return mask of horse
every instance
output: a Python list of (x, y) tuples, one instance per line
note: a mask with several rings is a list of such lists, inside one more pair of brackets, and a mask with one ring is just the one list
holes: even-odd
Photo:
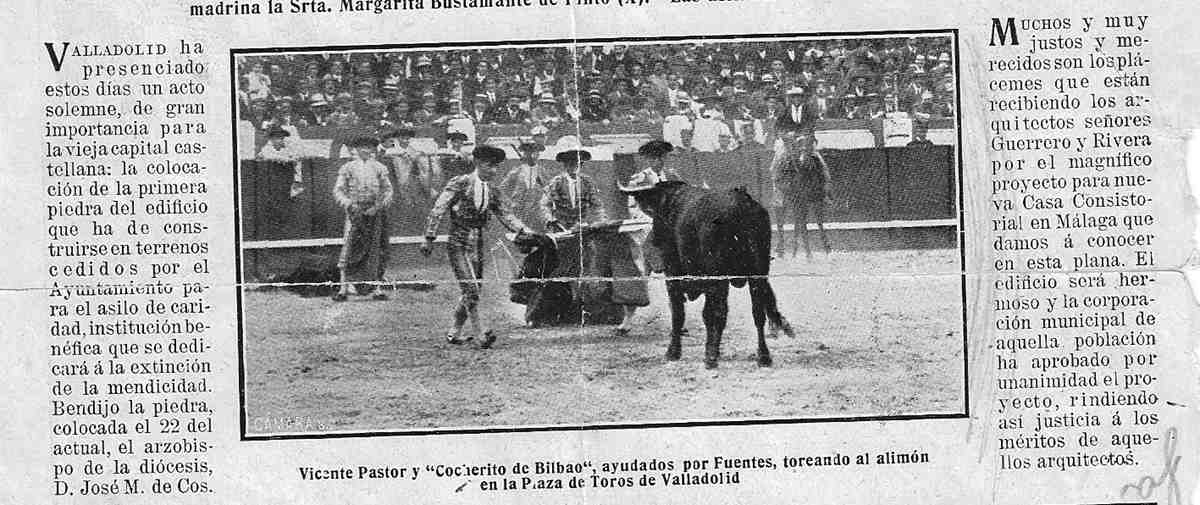
[(784, 135), (785, 151), (778, 154), (772, 162), (771, 170), (778, 195), (776, 223), (779, 240), (778, 253), (781, 258), (784, 254), (784, 227), (789, 210), (793, 219), (794, 233), (792, 237), (792, 258), (798, 254), (798, 241), (803, 242), (806, 258), (811, 259), (812, 254), (808, 239), (808, 218), (810, 209), (815, 218), (822, 244), (826, 254), (830, 253), (831, 247), (824, 225), (825, 209), (829, 199), (830, 181), (828, 166), (819, 152), (813, 148), (815, 141), (811, 136)]

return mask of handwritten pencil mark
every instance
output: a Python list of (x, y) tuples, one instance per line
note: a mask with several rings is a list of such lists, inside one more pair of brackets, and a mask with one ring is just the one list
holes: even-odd
[(1182, 457), (1175, 455), (1178, 441), (1178, 429), (1172, 426), (1167, 431), (1163, 439), (1164, 467), (1161, 473), (1156, 477), (1151, 475), (1143, 476), (1136, 482), (1123, 485), (1119, 496), (1125, 497), (1128, 492), (1135, 491), (1138, 498), (1149, 499), (1157, 489), (1165, 485), (1167, 492), (1167, 505), (1178, 505), (1182, 503), (1181, 492), (1176, 476), (1177, 470)]

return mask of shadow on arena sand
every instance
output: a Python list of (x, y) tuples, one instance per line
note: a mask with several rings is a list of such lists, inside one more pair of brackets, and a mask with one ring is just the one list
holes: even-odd
[[(698, 420), (864, 416), (961, 413), (964, 395), (961, 283), (957, 250), (838, 252), (809, 261), (801, 259), (776, 260), (771, 271), (783, 314), (794, 324), (798, 338), (769, 339), (775, 367), (757, 368), (748, 292), (733, 289), (721, 368), (711, 371), (703, 369), (703, 329), (698, 302), (690, 303), (682, 361), (664, 361), (669, 320), (662, 279), (650, 280), (651, 306), (638, 311), (636, 328), (629, 336), (615, 337), (611, 326), (525, 329), (521, 324), (521, 306), (509, 303), (507, 285), (499, 276), (512, 266), (496, 260), (489, 269), (482, 307), (501, 337), (494, 350), (446, 345), (444, 335), (459, 290), (450, 282), (428, 292), (396, 290), (388, 302), (360, 298), (336, 305), (326, 298), (302, 298), (284, 291), (245, 291), (244, 300), (245, 405), (248, 435), (292, 430), (270, 428), (271, 419), (303, 419), (305, 431), (359, 431)], [(390, 279), (449, 279), (449, 272), (428, 261), (417, 265), (403, 257), (389, 271)]]

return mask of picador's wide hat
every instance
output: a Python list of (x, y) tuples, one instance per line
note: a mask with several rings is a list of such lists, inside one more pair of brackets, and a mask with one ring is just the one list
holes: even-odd
[(559, 152), (555, 157), (556, 161), (563, 163), (578, 161), (585, 162), (591, 160), (592, 156), (589, 151), (581, 148), (576, 149), (571, 149)]
[(506, 158), (506, 154), (503, 149), (488, 145), (482, 145), (475, 148), (472, 154), (474, 159), (482, 162), (495, 164), (503, 162)]
[(555, 160), (561, 163), (565, 163), (575, 161), (584, 162), (592, 159), (592, 155), (579, 141), (577, 137), (573, 136), (566, 136), (559, 139), (559, 141), (555, 146), (556, 153)]
[(461, 132), (455, 131), (447, 134), (447, 140), (459, 140), (465, 142), (468, 140), (468, 136)]
[(671, 143), (661, 140), (652, 140), (639, 147), (638, 152), (640, 155), (648, 157), (661, 157), (673, 151), (673, 146)]
[(626, 184), (618, 183), (618, 190), (624, 193), (635, 193), (653, 189), (656, 185), (657, 181), (653, 180), (647, 172), (643, 171), (634, 174)]

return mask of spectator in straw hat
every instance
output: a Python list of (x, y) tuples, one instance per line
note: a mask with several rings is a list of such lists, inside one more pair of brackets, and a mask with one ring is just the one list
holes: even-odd
[(581, 115), (582, 121), (597, 122), (608, 122), (609, 108), (602, 93), (597, 89), (590, 89), (583, 101)]
[(524, 95), (514, 92), (509, 95), (506, 102), (502, 108), (496, 112), (492, 118), (492, 122), (503, 124), (518, 124), (530, 122), (529, 113), (522, 108), (522, 103)]
[(793, 131), (806, 134), (810, 134), (813, 130), (819, 115), (818, 107), (807, 89), (802, 86), (794, 86), (786, 91), (784, 108), (776, 119), (776, 129), (780, 131)]
[(389, 93), (393, 97), (397, 94), (403, 86), (405, 79), (403, 66), (400, 62), (394, 61), (389, 65), (387, 75), (384, 76), (381, 86), (385, 93)]
[(555, 125), (564, 121), (558, 109), (558, 101), (551, 92), (543, 92), (539, 97), (537, 102), (529, 113), (531, 121), (537, 124), (548, 125)]
[(433, 81), (435, 78), (433, 71), (432, 59), (426, 55), (422, 55), (417, 58), (415, 66), (415, 73), (414, 80), (419, 82), (424, 81)]
[[(356, 157), (339, 168), (334, 188), (334, 197), (346, 212), (346, 218), (342, 249), (338, 264), (341, 287), (333, 297), (334, 301), (346, 301), (351, 282), (377, 282), (382, 280), (388, 257), (388, 209), (393, 196), (393, 189), (389, 179), (388, 169), (375, 159), (378, 141), (368, 137), (357, 137), (350, 142)], [(386, 299), (386, 295), (377, 290), (374, 295), (375, 299)]]
[(420, 125), (429, 125), (440, 116), (438, 109), (438, 101), (436, 96), (433, 91), (429, 90), (422, 93), (420, 105), (412, 114), (412, 119), (415, 124)]
[(348, 83), (349, 77), (345, 72), (344, 62), (340, 61), (333, 61), (330, 65), (330, 71), (322, 77), (326, 81), (334, 81), (338, 87), (344, 86)]

